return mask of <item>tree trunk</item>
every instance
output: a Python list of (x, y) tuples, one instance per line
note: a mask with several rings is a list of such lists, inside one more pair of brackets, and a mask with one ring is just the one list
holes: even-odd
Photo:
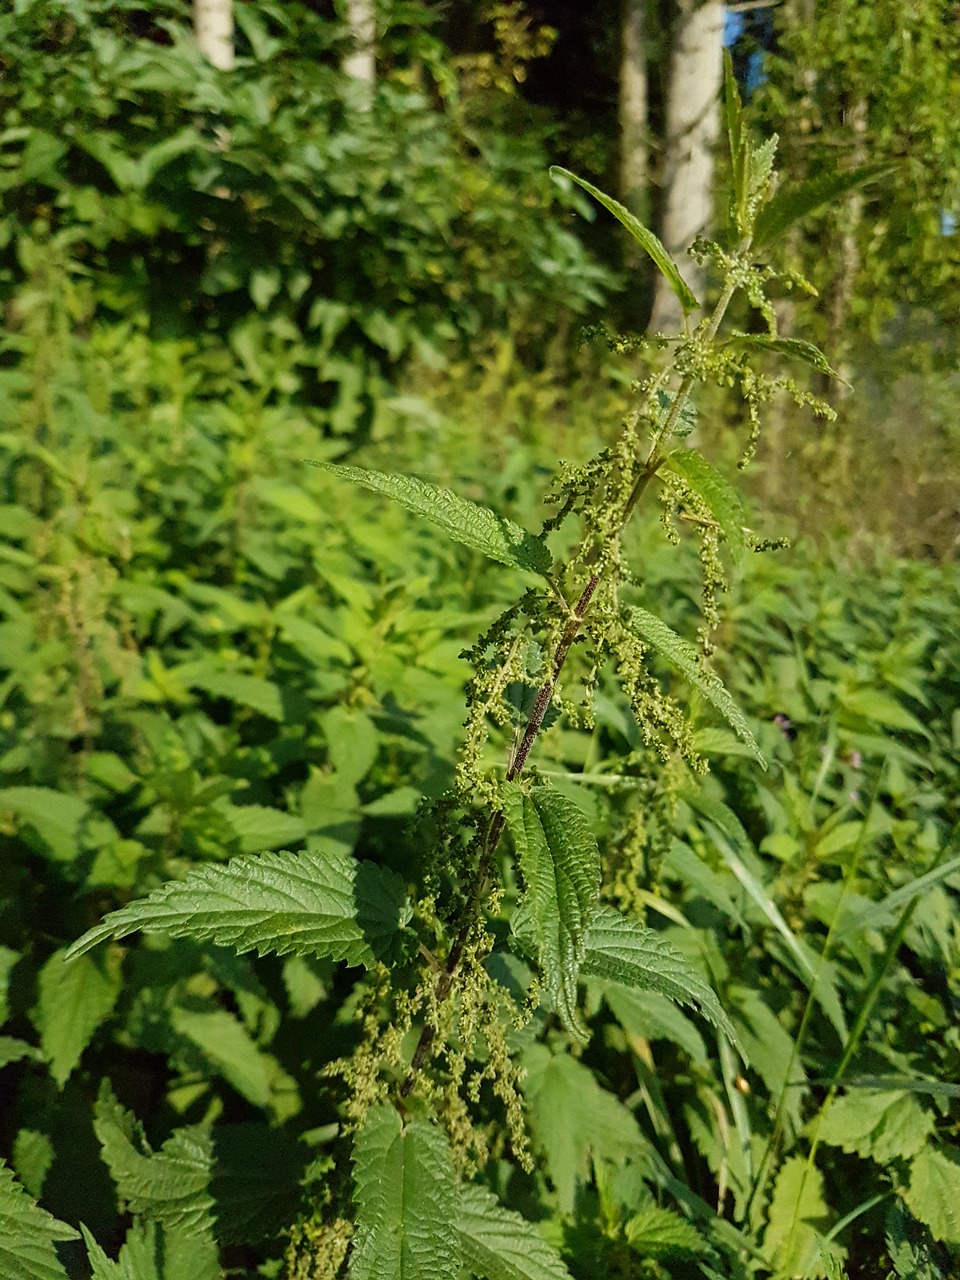
[[(618, 110), (620, 131), (620, 197), (625, 206), (644, 222), (649, 220), (648, 201), (648, 94), (645, 28), (647, 0), (623, 0)], [(639, 247), (631, 236), (627, 241), (628, 265), (635, 265), (636, 257), (630, 262), (631, 252)]]
[(342, 62), (342, 72), (363, 86), (359, 97), (362, 104), (368, 108), (372, 100), (376, 79), (376, 9), (375, 0), (344, 0), (343, 13), (351, 38), (351, 49)]
[[(697, 296), (703, 294), (704, 270), (685, 253), (695, 236), (707, 230), (713, 216), (714, 150), (720, 130), (720, 91), (722, 83), (722, 38), (725, 5), (716, 1), (678, 0), (678, 14), (673, 34), (667, 99), (663, 213), (660, 234), (669, 252), (676, 258), (681, 274)], [(652, 331), (676, 330), (682, 323), (682, 313), (678, 301), (666, 281), (658, 277), (650, 327)]]
[(213, 66), (225, 71), (232, 69), (234, 62), (234, 30), (232, 0), (194, 0), (193, 7), (195, 37), (202, 53)]

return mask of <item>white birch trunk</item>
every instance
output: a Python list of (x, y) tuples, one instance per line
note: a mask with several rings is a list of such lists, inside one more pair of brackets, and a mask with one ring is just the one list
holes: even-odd
[[(648, 220), (648, 90), (646, 60), (645, 24), (647, 0), (623, 0), (623, 15), (621, 31), (621, 53), (618, 106), (620, 133), (620, 199), (629, 210), (644, 221)], [(631, 236), (629, 245), (636, 247)]]
[(376, 79), (376, 9), (375, 0), (343, 0), (343, 15), (350, 33), (352, 47), (341, 63), (343, 73), (363, 86), (364, 91), (360, 96), (363, 104), (369, 106), (372, 100)]
[[(702, 296), (704, 270), (685, 253), (695, 236), (706, 231), (713, 218), (714, 152), (720, 129), (720, 91), (722, 84), (722, 37), (725, 5), (714, 0), (678, 0), (678, 17), (672, 41), (666, 119), (666, 145), (663, 183), (664, 191), (661, 238), (677, 262), (681, 273), (695, 294)], [(682, 324), (682, 312), (674, 293), (662, 278), (658, 278), (650, 326), (652, 330), (676, 330)]]
[(194, 0), (193, 7), (195, 37), (202, 52), (211, 64), (221, 70), (231, 70), (234, 64), (234, 30), (232, 0)]

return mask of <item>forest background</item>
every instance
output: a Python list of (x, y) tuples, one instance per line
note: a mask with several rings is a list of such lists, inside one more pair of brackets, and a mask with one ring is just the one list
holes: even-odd
[[(494, 1142), (487, 1182), (553, 1252), (463, 1273), (491, 1276), (950, 1275), (960, 1264), (958, 848), (950, 843), (960, 813), (960, 373), (960, 13), (948, 0), (785, 0), (780, 4), (642, 0), (243, 2), (190, 8), (179, 0), (17, 0), (0, 14), (0, 485), (0, 1192), (0, 1276), (206, 1276), (193, 1254), (138, 1255), (136, 1242), (169, 1225), (131, 1111), (170, 1160), (202, 1131), (208, 1154), (164, 1171), (198, 1197), (229, 1274), (336, 1276), (328, 1207), (340, 1160), (342, 1083), (328, 1069), (353, 1049), (371, 988), (324, 960), (243, 958), (210, 943), (141, 941), (68, 963), (65, 948), (103, 915), (197, 865), (270, 848), (356, 853), (416, 878), (411, 816), (450, 785), (467, 671), (458, 655), (510, 596), (499, 571), (301, 460), (352, 462), (410, 472), (453, 487), (531, 528), (556, 457), (584, 460), (629, 410), (634, 380), (667, 349), (616, 335), (667, 332), (680, 319), (649, 261), (552, 163), (590, 179), (656, 229), (698, 291), (717, 284), (686, 247), (723, 217), (732, 180), (720, 146), (721, 46), (729, 47), (754, 133), (778, 133), (781, 182), (824, 182), (860, 167), (871, 181), (840, 190), (788, 235), (784, 254), (794, 282), (773, 301), (783, 357), (820, 343), (841, 380), (816, 364), (792, 366), (800, 396), (826, 396), (837, 418), (814, 419), (786, 393), (770, 402), (746, 485), (758, 544), (792, 543), (751, 558), (721, 604), (717, 662), (772, 766), (761, 775), (733, 734), (704, 723), (697, 734), (711, 766), (706, 795), (741, 822), (710, 827), (647, 756), (629, 713), (601, 683), (594, 726), (557, 725), (540, 764), (591, 815), (613, 860), (639, 847), (645, 874), (617, 891), (714, 983), (752, 1064), (742, 1074), (725, 1043), (659, 995), (588, 983), (593, 1043), (572, 1055), (545, 1015), (526, 1046), (524, 1100), (536, 1168), (522, 1173)], [(635, 534), (646, 593), (682, 633), (693, 616), (695, 548), (674, 556), (654, 518)], [(746, 410), (733, 388), (711, 388), (697, 400), (696, 444), (733, 474)], [(761, 346), (768, 318), (744, 304), (734, 323)], [(828, 948), (815, 1001), (806, 1003), (812, 959)], [(107, 1253), (76, 1237), (82, 1223)]]

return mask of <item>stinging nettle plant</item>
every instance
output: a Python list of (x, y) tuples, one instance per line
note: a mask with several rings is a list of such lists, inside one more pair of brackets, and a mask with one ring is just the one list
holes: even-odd
[[(757, 146), (743, 128), (738, 92), (728, 65), (724, 96), (732, 175), (728, 228), (722, 242), (698, 241), (693, 250), (711, 261), (723, 285), (713, 310), (695, 322), (700, 306), (661, 243), (620, 204), (565, 169), (553, 170), (559, 181), (577, 183), (617, 218), (670, 282), (684, 313), (684, 331), (675, 341), (653, 340), (654, 349), (671, 353), (636, 387), (637, 401), (614, 440), (583, 466), (561, 465), (546, 499), (552, 511), (536, 536), (490, 510), (418, 479), (325, 462), (328, 472), (392, 499), (474, 550), (527, 575), (528, 587), (465, 654), (472, 665), (464, 735), (451, 792), (420, 807), (415, 834), (423, 859), (414, 893), (392, 869), (339, 852), (263, 853), (200, 868), (107, 916), (71, 947), (70, 956), (138, 931), (209, 941), (244, 952), (317, 957), (369, 970), (358, 1009), (363, 1035), (356, 1051), (327, 1069), (342, 1097), (341, 1158), (328, 1161), (313, 1215), (292, 1229), (288, 1275), (359, 1280), (444, 1280), (462, 1273), (498, 1280), (557, 1280), (568, 1275), (559, 1248), (497, 1197), (497, 1163), (533, 1170), (521, 1084), (576, 1068), (574, 1053), (590, 1039), (577, 984), (591, 976), (654, 992), (697, 1010), (717, 1031), (722, 1054), (739, 1053), (735, 1032), (712, 988), (694, 965), (646, 924), (628, 841), (611, 878), (585, 812), (536, 768), (534, 747), (557, 716), (590, 725), (592, 695), (603, 673), (613, 673), (663, 771), (695, 808), (699, 802), (690, 777), (703, 771), (688, 715), (662, 688), (657, 671), (663, 663), (679, 671), (764, 764), (747, 722), (709, 663), (726, 565), (770, 544), (752, 536), (736, 488), (686, 439), (696, 422), (690, 392), (707, 381), (738, 385), (751, 424), (741, 463), (753, 453), (763, 403), (784, 390), (823, 416), (830, 412), (788, 378), (771, 378), (747, 364), (751, 352), (775, 352), (831, 372), (818, 349), (779, 335), (765, 288), (777, 275), (764, 256), (793, 221), (867, 175), (847, 174), (791, 192), (775, 190), (775, 138)], [(218, 1274), (209, 1194), (210, 1136), (202, 1125), (179, 1131), (154, 1154), (107, 1087), (96, 1109), (100, 1141), (139, 1160), (119, 1192), (139, 1221), (136, 1248), (178, 1250), (196, 1276)], [(699, 538), (703, 617), (696, 645), (643, 606), (643, 582), (624, 554), (624, 535), (637, 506), (657, 491), (667, 537), (678, 541), (678, 518)], [(721, 322), (739, 290), (766, 320), (766, 333), (723, 332)], [(105, 1256), (87, 1240), (96, 1274), (110, 1274)], [(667, 1187), (671, 1175), (652, 1167), (648, 1179)], [(694, 1229), (673, 1214), (673, 1236)], [(703, 1202), (691, 1195), (684, 1206), (694, 1218)], [(559, 1056), (544, 1049), (544, 1028)]]

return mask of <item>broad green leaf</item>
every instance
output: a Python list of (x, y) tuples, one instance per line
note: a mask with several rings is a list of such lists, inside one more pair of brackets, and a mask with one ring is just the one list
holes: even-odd
[(354, 1142), (354, 1176), (357, 1222), (350, 1268), (350, 1280), (447, 1280), (458, 1273), (461, 1260), (457, 1218), (457, 1188), (449, 1142), (441, 1128), (417, 1119), (405, 1125), (393, 1107), (383, 1103), (370, 1111)]
[(829, 1223), (827, 1204), (824, 1198), (822, 1174), (816, 1167), (809, 1167), (806, 1158), (791, 1155), (782, 1165), (776, 1180), (767, 1217), (768, 1223), (763, 1242), (764, 1253), (777, 1270), (779, 1276), (818, 1276), (823, 1274), (820, 1248)]
[(755, 250), (764, 249), (778, 239), (794, 224), (816, 210), (835, 201), (841, 196), (876, 179), (889, 171), (889, 165), (875, 164), (844, 172), (832, 171), (794, 187), (783, 187), (760, 212), (757, 218), (752, 239), (752, 245)]
[(543, 575), (550, 571), (552, 556), (544, 542), (511, 521), (486, 507), (463, 498), (449, 490), (407, 475), (396, 475), (343, 464), (311, 462), (343, 479), (356, 483), (390, 498), (414, 513), (428, 519), (457, 541), (503, 564)]
[(82, 1054), (97, 1029), (113, 1011), (121, 989), (121, 955), (113, 948), (97, 957), (80, 956), (68, 961), (64, 949), (54, 953), (42, 968), (39, 977), (39, 1001), (32, 1017), (39, 1033), (43, 1052), (49, 1063), (52, 1076), (61, 1088), (79, 1062)]
[(550, 787), (536, 787), (528, 794), (516, 783), (505, 783), (502, 792), (503, 812), (514, 844), (525, 887), (523, 905), (532, 920), (538, 959), (546, 988), (568, 1030), (583, 1041), (588, 1037), (577, 1010), (577, 983), (584, 954), (586, 931), (598, 907), (600, 887), (600, 859), (597, 844), (581, 810), (573, 801)]
[(171, 674), (181, 678), (188, 687), (199, 689), (215, 698), (223, 698), (240, 706), (248, 708), (267, 718), (277, 721), (284, 719), (279, 688), (275, 683), (257, 676), (217, 668), (211, 660), (195, 663), (189, 663), (172, 669)]
[(0, 1276), (14, 1280), (66, 1280), (67, 1274), (57, 1257), (54, 1242), (76, 1239), (78, 1234), (74, 1229), (58, 1221), (37, 1205), (18, 1182), (4, 1161), (0, 1157)]
[(745, 513), (740, 495), (731, 483), (695, 449), (676, 450), (668, 457), (667, 464), (700, 498), (721, 529), (735, 564), (740, 567), (746, 554)]
[(154, 1221), (136, 1222), (130, 1229), (116, 1261), (111, 1260), (86, 1228), (82, 1228), (92, 1272), (90, 1280), (221, 1280), (222, 1275), (216, 1245), (211, 1237), (197, 1234), (183, 1228), (170, 1227)]
[(734, 331), (726, 337), (729, 345), (774, 352), (809, 365), (824, 375), (839, 381), (843, 381), (839, 374), (831, 367), (825, 356), (816, 345), (803, 339), (775, 337), (767, 334), (753, 334)]
[(198, 1049), (206, 1063), (255, 1107), (273, 1110), (281, 1120), (295, 1113), (299, 1106), (295, 1082), (280, 1067), (274, 1058), (261, 1050), (236, 1016), (227, 1009), (195, 1010), (177, 1008), (172, 1011), (170, 1020), (172, 1028)]
[(895, 698), (878, 689), (863, 688), (849, 691), (840, 691), (839, 699), (840, 705), (852, 713), (892, 729), (905, 731), (929, 737), (929, 732), (925, 725), (913, 715)]
[(17, 1133), (13, 1144), (12, 1161), (16, 1175), (24, 1186), (33, 1197), (38, 1199), (42, 1196), (43, 1186), (55, 1156), (53, 1141), (48, 1134), (37, 1130), (21, 1129)]
[(911, 1165), (909, 1185), (904, 1198), (913, 1215), (928, 1227), (937, 1241), (960, 1243), (960, 1166), (945, 1153), (928, 1146), (914, 1158)]
[(461, 1189), (458, 1225), (463, 1263), (473, 1275), (489, 1280), (570, 1280), (570, 1274), (556, 1249), (548, 1243), (536, 1228), (517, 1213), (503, 1207), (494, 1195), (481, 1186), (466, 1186)]
[(574, 1211), (577, 1187), (589, 1179), (592, 1159), (603, 1159), (618, 1164), (629, 1158), (643, 1160), (648, 1147), (633, 1113), (611, 1093), (604, 1090), (588, 1068), (565, 1053), (553, 1054), (547, 1046), (538, 1044), (530, 1047), (522, 1057), (526, 1074), (521, 1084), (534, 1140), (545, 1156), (547, 1171), (556, 1189), (561, 1213), (569, 1215)]
[(199, 1125), (177, 1129), (155, 1154), (148, 1145), (139, 1122), (117, 1100), (107, 1079), (103, 1079), (94, 1111), (94, 1129), (101, 1146), (103, 1158), (117, 1187), (120, 1199), (130, 1212), (199, 1235), (212, 1235), (212, 1198), (208, 1190), (212, 1164), (212, 1139), (208, 1129)]
[(13, 969), (21, 957), (19, 952), (8, 947), (0, 945), (0, 1027), (5, 1023), (9, 1015), (9, 996), (10, 976)]
[(747, 147), (744, 140), (742, 103), (730, 53), (724, 49), (724, 114), (731, 162), (732, 196), (733, 229), (738, 235), (744, 232), (747, 201), (746, 155)]
[(628, 620), (645, 641), (689, 679), (707, 700), (719, 711), (750, 750), (754, 758), (765, 769), (766, 763), (744, 716), (718, 676), (705, 666), (697, 649), (675, 632), (659, 618), (635, 605), (628, 610)]
[(740, 1048), (736, 1033), (712, 989), (685, 957), (659, 934), (636, 923), (611, 907), (601, 907), (588, 931), (582, 970), (584, 974), (604, 978), (633, 988), (657, 991), (677, 1003), (694, 1007), (724, 1034), (735, 1047)]
[[(670, 435), (677, 438), (683, 438), (691, 434), (698, 424), (698, 414), (696, 408), (688, 397), (678, 413)], [(660, 411), (657, 417), (657, 426), (663, 428), (669, 419), (675, 399), (673, 392), (661, 390), (657, 392), (657, 401)]]
[(19, 786), (0, 790), (0, 815), (5, 810), (13, 813), (18, 820), (29, 825), (57, 861), (71, 861), (80, 853), (79, 833), (81, 823), (87, 812), (86, 803), (78, 797), (44, 787)]
[(393, 955), (409, 915), (403, 883), (395, 873), (370, 862), (360, 862), (347, 855), (265, 853), (239, 856), (226, 864), (198, 866), (182, 881), (170, 881), (146, 897), (110, 914), (69, 948), (67, 958), (78, 956), (109, 937), (121, 938), (138, 930), (213, 942), (242, 951), (312, 954), (368, 967)]
[(934, 1119), (931, 1113), (919, 1105), (912, 1093), (858, 1091), (830, 1099), (823, 1113), (818, 1132), (821, 1141), (858, 1155), (871, 1158), (882, 1164), (897, 1159), (907, 1159), (917, 1155), (934, 1129)]
[(348, 785), (354, 786), (366, 776), (376, 759), (379, 748), (379, 739), (376, 726), (368, 714), (338, 705), (325, 712), (322, 721), (329, 757), (336, 774)]
[(574, 182), (600, 202), (625, 228), (652, 260), (674, 291), (685, 313), (696, 311), (700, 304), (682, 277), (677, 266), (661, 241), (618, 201), (607, 195), (585, 179), (560, 166), (550, 166), (551, 175), (560, 175)]
[(624, 1229), (625, 1237), (632, 1248), (643, 1257), (662, 1259), (693, 1257), (708, 1251), (707, 1243), (695, 1227), (675, 1213), (652, 1204), (646, 1205), (628, 1220)]
[(301, 818), (296, 815), (266, 806), (255, 805), (226, 805), (222, 810), (239, 839), (243, 853), (252, 853), (275, 849), (302, 840), (306, 834), (306, 827)]

